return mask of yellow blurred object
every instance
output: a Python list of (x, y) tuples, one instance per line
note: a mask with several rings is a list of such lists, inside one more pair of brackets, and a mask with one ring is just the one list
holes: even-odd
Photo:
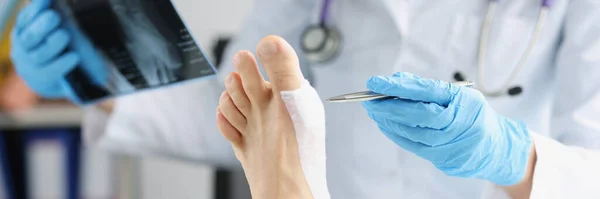
[[(26, 85), (15, 73), (10, 58), (10, 32), (13, 27), (17, 11), (16, 10), (7, 23), (7, 28), (0, 29), (0, 30), (4, 30), (0, 36), (0, 61), (0, 110), (13, 111), (26, 109), (34, 107), (38, 103), (39, 99), (37, 95), (29, 89)], [(21, 1), (17, 8), (19, 10), (22, 6), (24, 1)]]
[[(17, 1), (16, 9), (10, 11), (14, 11), (10, 15), (5, 27), (0, 27), (0, 84), (0, 88), (2, 88), (6, 82), (7, 78), (12, 71), (12, 64), (10, 60), (10, 45), (11, 47), (10, 38), (10, 33), (13, 26), (14, 26), (17, 10), (21, 8), (24, 1), (18, 0)], [(0, 13), (1, 16), (4, 13)], [(2, 24), (0, 21), (0, 26)]]
[[(9, 23), (7, 24), (9, 28), (5, 28), (3, 32), (0, 35), (0, 87), (2, 87), (3, 86), (8, 75), (11, 72), (12, 64), (10, 60), (10, 32), (12, 25), (13, 27), (14, 20), (10, 19)], [(0, 30), (2, 30), (2, 27), (0, 27)]]

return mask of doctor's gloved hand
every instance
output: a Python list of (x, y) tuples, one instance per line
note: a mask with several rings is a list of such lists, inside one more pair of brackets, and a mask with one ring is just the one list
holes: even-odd
[(397, 73), (390, 77), (376, 76), (368, 80), (367, 87), (374, 92), (403, 98), (368, 101), (362, 103), (370, 117), (377, 123), (381, 131), (390, 139), (403, 148), (431, 162), (439, 169), (449, 176), (484, 179), (503, 186), (513, 185), (520, 182), (525, 176), (532, 147), (532, 141), (527, 128), (524, 124), (509, 119), (497, 114), (487, 103), (483, 95), (475, 89), (456, 86), (446, 82), (422, 78), (409, 73)]
[(15, 26), (11, 33), (11, 58), (19, 75), (27, 84), (30, 88), (44, 98), (67, 98), (73, 101), (78, 101), (71, 87), (65, 79), (65, 76), (77, 66), (81, 66), (87, 74), (93, 74), (90, 78), (95, 82), (106, 82), (108, 75), (99, 56), (96, 55), (93, 47), (73, 25), (69, 25), (62, 23), (62, 19), (56, 11), (50, 8), (51, 0), (34, 0), (18, 14), (16, 21)]

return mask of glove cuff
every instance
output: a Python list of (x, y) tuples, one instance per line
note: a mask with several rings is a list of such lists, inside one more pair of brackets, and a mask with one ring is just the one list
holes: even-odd
[(508, 186), (516, 184), (522, 181), (526, 174), (531, 154), (531, 150), (533, 143), (529, 130), (524, 122), (518, 121), (514, 121), (504, 117), (499, 118), (500, 122), (504, 123), (504, 130), (502, 134), (504, 136), (503, 140), (505, 141), (506, 146), (500, 148), (504, 150), (499, 152), (495, 165), (489, 165), (496, 168), (496, 172), (488, 180), (500, 186)]

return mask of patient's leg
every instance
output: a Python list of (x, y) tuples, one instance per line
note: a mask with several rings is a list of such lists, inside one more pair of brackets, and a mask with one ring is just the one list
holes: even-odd
[(316, 92), (304, 79), (300, 70), (298, 59), (292, 47), (281, 38), (272, 35), (263, 39), (259, 44), (257, 49), (259, 58), (263, 65), (271, 82), (266, 82), (261, 75), (254, 57), (249, 51), (241, 51), (236, 54), (234, 61), (237, 71), (231, 74), (226, 81), (227, 91), (222, 94), (219, 107), (217, 111), (217, 121), (220, 131), (232, 144), (237, 156), (245, 170), (251, 189), (254, 198), (314, 198), (329, 198), (326, 185), (325, 166), (325, 121), (323, 108), (320, 100)]

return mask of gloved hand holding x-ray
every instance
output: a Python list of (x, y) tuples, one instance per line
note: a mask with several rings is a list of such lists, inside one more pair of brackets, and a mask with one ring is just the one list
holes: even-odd
[(124, 1), (116, 0), (112, 1), (98, 0), (83, 1), (61, 0), (34, 0), (19, 15), (16, 28), (12, 32), (13, 49), (12, 57), (18, 72), (32, 89), (43, 97), (52, 98), (67, 98), (78, 104), (87, 104), (94, 103), (103, 99), (198, 78), (214, 76), (217, 70), (208, 61), (179, 17), (171, 1)]
[(16, 66), (16, 69), (19, 74), (33, 90), (43, 97), (48, 98), (68, 98), (74, 101), (79, 101), (67, 79), (67, 75), (78, 66), (83, 67), (78, 69), (78, 74), (85, 70), (95, 86), (107, 81), (107, 72), (101, 64), (101, 59), (94, 55), (92, 47), (82, 39), (82, 36), (79, 31), (69, 31), (74, 29), (67, 26), (57, 12), (50, 8), (51, 0), (37, 0), (28, 5), (18, 16), (15, 27), (11, 34), (12, 47), (11, 57)]
[(374, 92), (400, 98), (367, 101), (362, 103), (369, 115), (378, 125), (381, 131), (390, 139), (401, 147), (431, 162), (439, 169), (448, 175), (461, 177), (476, 178), (490, 181), (500, 185), (512, 185), (521, 181), (524, 177), (532, 148), (532, 140), (528, 130), (523, 123), (517, 122), (497, 114), (487, 103), (483, 95), (475, 89), (457, 86), (443, 81), (422, 78), (409, 73), (397, 73), (390, 77), (376, 76), (368, 80), (367, 87)]

